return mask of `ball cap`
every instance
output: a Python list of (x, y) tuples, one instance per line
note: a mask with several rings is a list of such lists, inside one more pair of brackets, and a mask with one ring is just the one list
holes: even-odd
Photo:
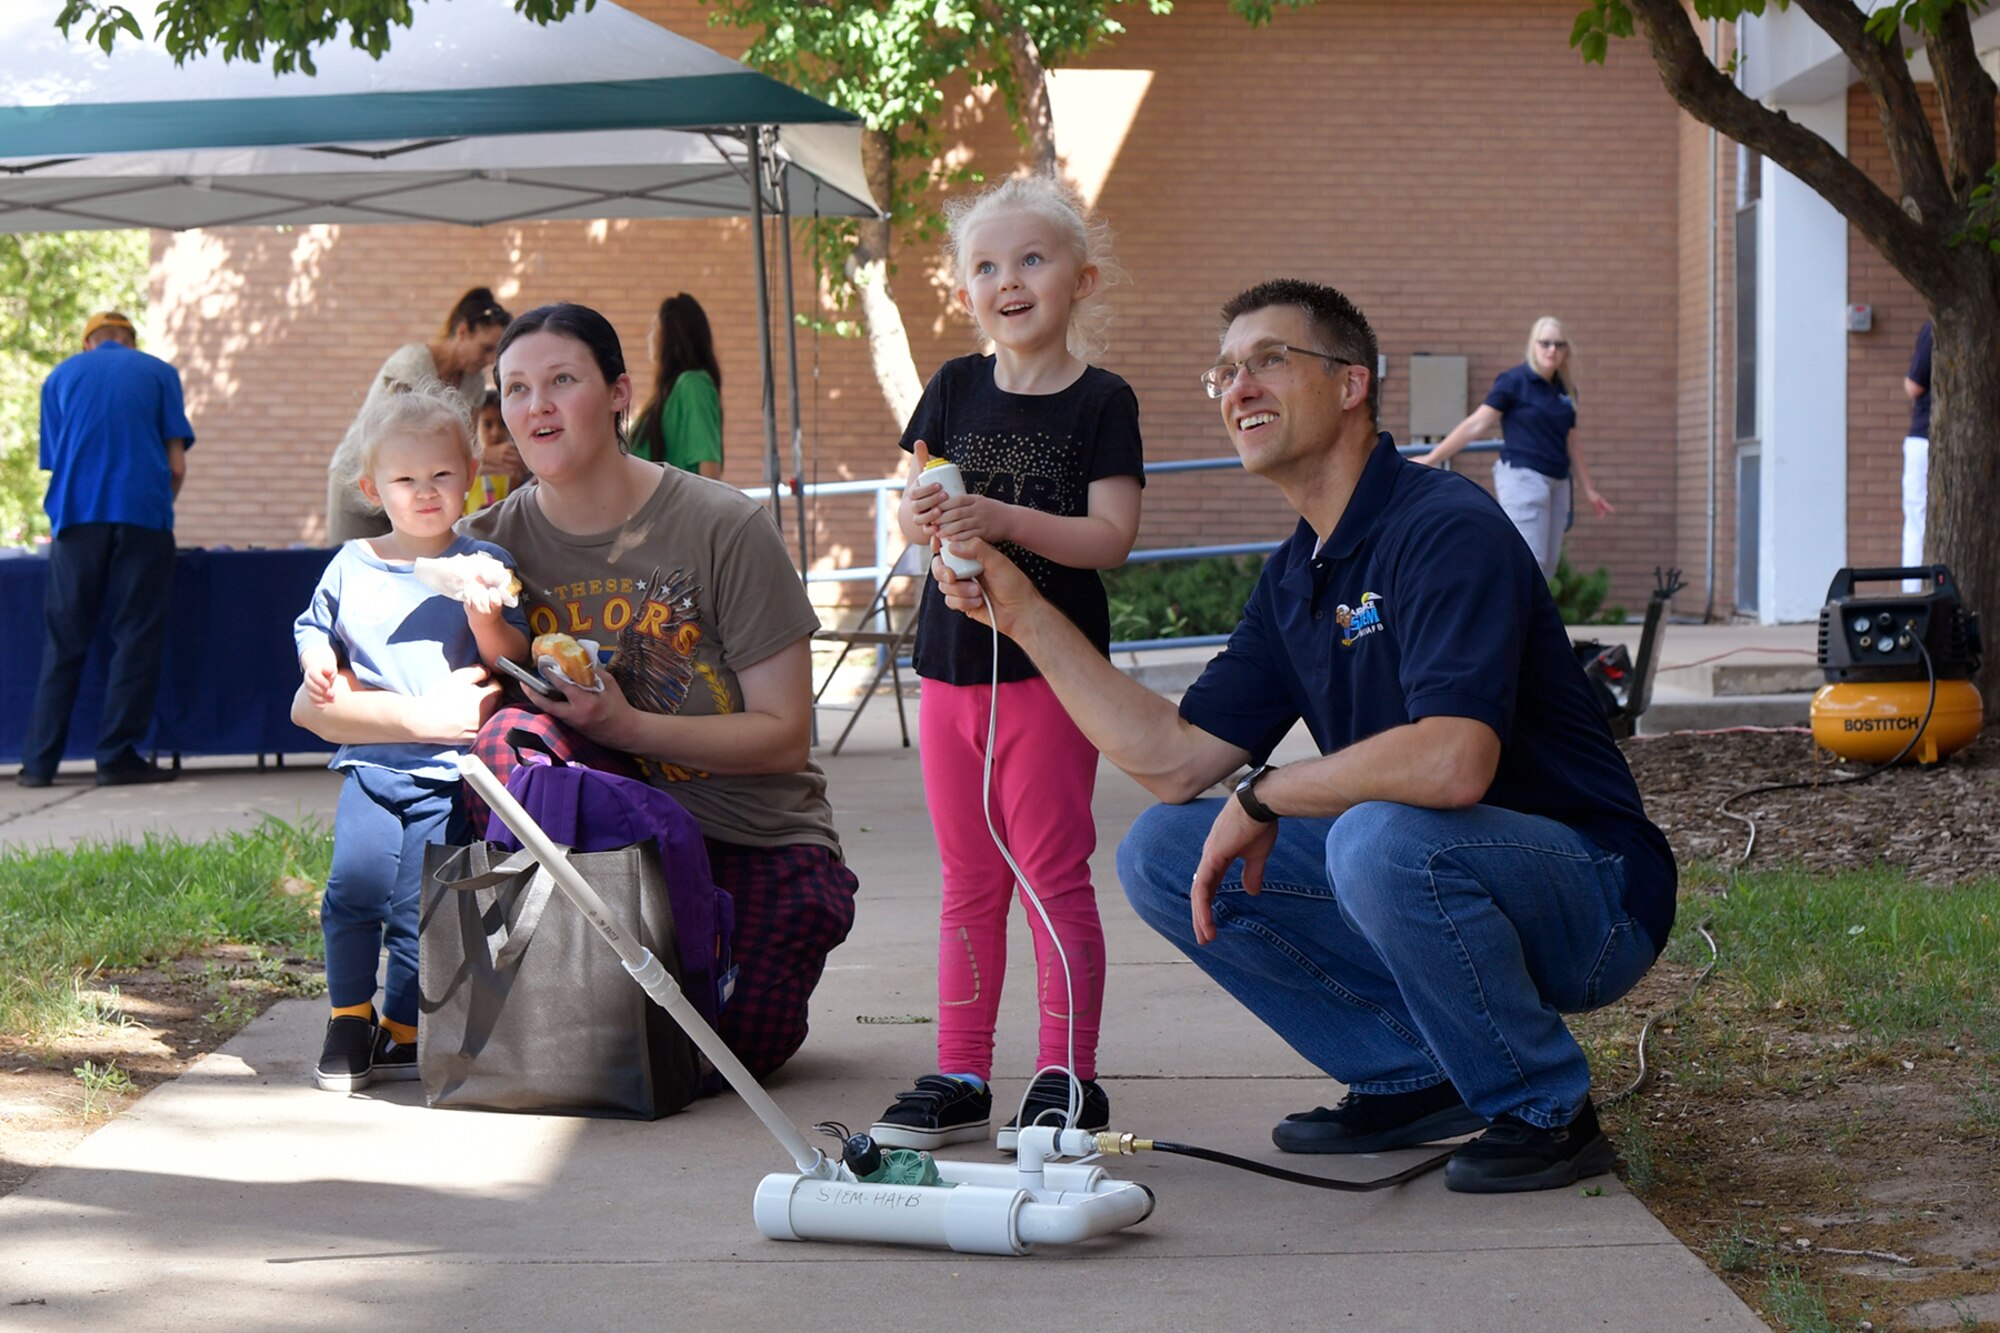
[(122, 330), (136, 342), (138, 332), (132, 321), (123, 313), (115, 311), (101, 311), (91, 315), (86, 322), (83, 332), (83, 340), (86, 344), (99, 331), (108, 328)]

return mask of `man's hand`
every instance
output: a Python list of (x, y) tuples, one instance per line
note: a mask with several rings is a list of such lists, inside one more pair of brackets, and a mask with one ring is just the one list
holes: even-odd
[(1615, 507), (1593, 487), (1586, 485), (1584, 489), (1584, 496), (1586, 500), (1592, 507), (1597, 517), (1602, 518), (1616, 512)]
[(1045, 601), (1025, 574), (1018, 567), (985, 542), (976, 538), (954, 543), (953, 554), (979, 561), (981, 572), (976, 578), (956, 575), (938, 554), (933, 555), (932, 574), (949, 607), (965, 614), (982, 624), (996, 625), (1002, 633), (1018, 640), (1017, 630), (1031, 613)]
[(467, 667), (453, 671), (447, 681), (417, 697), (420, 714), (425, 720), (424, 727), (437, 740), (462, 748), (469, 748), (485, 721), (497, 708), (501, 699), (500, 687), (492, 682), (483, 667)]
[(307, 699), (317, 708), (325, 708), (333, 698), (334, 681), (339, 669), (337, 655), (329, 645), (315, 645), (304, 650), (299, 656)]
[(1251, 818), (1235, 798), (1226, 799), (1205, 841), (1190, 889), (1194, 934), (1198, 943), (1205, 945), (1217, 938), (1212, 906), (1217, 888), (1230, 865), (1239, 859), (1243, 862), (1242, 888), (1252, 896), (1261, 892), (1264, 867), (1277, 837), (1278, 823), (1261, 823)]
[(611, 749), (630, 752), (631, 723), (638, 714), (609, 672), (599, 668), (597, 675), (605, 687), (601, 693), (567, 689), (561, 682), (551, 682), (560, 693), (534, 699), (538, 707), (570, 728)]

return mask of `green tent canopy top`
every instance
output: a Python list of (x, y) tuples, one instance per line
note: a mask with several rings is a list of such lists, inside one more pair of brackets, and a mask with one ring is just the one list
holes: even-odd
[(205, 55), (178, 67), (158, 44), (124, 41), (112, 55), (55, 27), (62, 0), (12, 0), (0, 16), (0, 230), (393, 222), (487, 225), (535, 219), (718, 216), (751, 212), (752, 142), (761, 134), (769, 191), (802, 212), (871, 217), (876, 211), (862, 172), (858, 119), (605, 1), (546, 28), (516, 14), (509, 0), (427, 0), (380, 61), (341, 42), (314, 52), (318, 73), (274, 75), (265, 67)]

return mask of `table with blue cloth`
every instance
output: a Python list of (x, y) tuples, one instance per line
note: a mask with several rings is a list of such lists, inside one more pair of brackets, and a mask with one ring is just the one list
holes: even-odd
[[(290, 722), (291, 703), (301, 680), (291, 630), (334, 552), (330, 549), (220, 550), (188, 548), (177, 551), (153, 726), (142, 749), (161, 756), (218, 755), (270, 756), (331, 751), (335, 747)], [(20, 762), (46, 638), (43, 612), (49, 562), (45, 556), (0, 557), (0, 755), (0, 762)], [(87, 658), (64, 758), (89, 759), (93, 754), (102, 708), (110, 641), (107, 625), (101, 625)]]

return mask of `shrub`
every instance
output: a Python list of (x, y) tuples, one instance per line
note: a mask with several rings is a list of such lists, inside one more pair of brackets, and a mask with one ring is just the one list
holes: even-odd
[(1621, 605), (1603, 606), (1609, 587), (1609, 572), (1601, 565), (1589, 574), (1578, 573), (1568, 562), (1566, 556), (1560, 556), (1550, 587), (1564, 624), (1624, 624), (1627, 619), (1626, 609)]
[(1263, 568), (1264, 557), (1252, 555), (1193, 560), (1146, 562), (1103, 572), (1110, 606), (1112, 639), (1116, 641), (1223, 634), (1232, 632)]

